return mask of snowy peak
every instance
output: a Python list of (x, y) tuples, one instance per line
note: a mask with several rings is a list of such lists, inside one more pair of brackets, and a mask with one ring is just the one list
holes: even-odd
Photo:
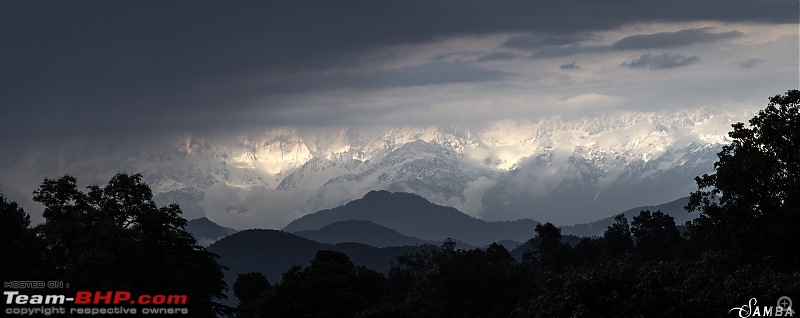
[(525, 158), (535, 154), (568, 153), (584, 154), (591, 158), (604, 154), (626, 160), (649, 160), (663, 154), (669, 149), (680, 148), (692, 143), (711, 144), (722, 144), (728, 142), (726, 134), (732, 124), (747, 117), (740, 114), (707, 110), (695, 110), (670, 113), (650, 113), (624, 112), (572, 119), (565, 119), (561, 117), (545, 117), (536, 122), (498, 122), (477, 134), (479, 140), (483, 141), (482, 145), (469, 150), (468, 155), (497, 169), (506, 170), (512, 169)]
[(684, 147), (692, 143), (705, 144), (722, 144), (728, 141), (725, 134), (732, 123), (742, 119), (741, 114), (700, 109), (656, 113), (620, 112), (589, 117), (568, 118), (553, 116), (540, 118), (536, 121), (503, 121), (475, 130), (458, 127), (409, 127), (323, 128), (301, 131), (296, 128), (276, 128), (254, 137), (240, 137), (233, 144), (223, 142), (216, 145), (209, 141), (190, 137), (184, 139), (180, 146), (181, 152), (190, 155), (218, 152), (225, 164), (238, 169), (247, 169), (276, 179), (274, 188), (287, 176), (309, 165), (319, 167), (321, 162), (329, 162), (324, 165), (355, 167), (365, 162), (381, 162), (385, 156), (408, 144), (421, 141), (427, 144), (439, 146), (439, 150), (471, 160), (480, 168), (504, 171), (512, 170), (528, 159), (542, 155), (582, 156), (592, 161), (604, 156), (607, 160), (648, 161), (666, 153), (670, 150)]
[[(274, 128), (261, 135), (239, 138), (235, 142), (195, 140), (181, 144), (186, 155), (209, 179), (246, 192), (233, 197), (245, 197), (254, 191), (268, 191), (270, 195), (294, 202), (289, 208), (297, 216), (359, 198), (369, 191), (379, 189), (416, 193), (438, 204), (453, 206), (471, 215), (492, 220), (512, 219), (529, 217), (564, 224), (604, 217), (618, 209), (655, 202), (663, 202), (684, 196), (692, 189), (694, 175), (710, 172), (720, 145), (728, 142), (727, 133), (733, 123), (745, 120), (749, 114), (705, 109), (668, 112), (620, 112), (574, 117), (547, 116), (533, 120), (496, 122), (481, 128), (447, 127), (342, 127), (307, 129)], [(207, 193), (207, 187), (175, 178), (174, 183), (163, 182), (165, 190), (184, 187)], [(206, 195), (204, 202), (215, 201)], [(645, 191), (632, 196), (631, 191)], [(210, 206), (226, 206), (220, 202)]]
[[(732, 123), (746, 121), (753, 114), (707, 109), (693, 109), (668, 112), (617, 112), (588, 116), (546, 116), (530, 120), (500, 121), (481, 127), (323, 127), (319, 128), (273, 127), (259, 133), (232, 137), (189, 135), (178, 136), (146, 147), (130, 146), (111, 152), (104, 148), (76, 145), (53, 152), (27, 155), (31, 162), (46, 162), (51, 169), (41, 172), (37, 179), (71, 173), (93, 182), (101, 182), (117, 171), (142, 172), (160, 203), (179, 202), (189, 218), (207, 216), (223, 225), (236, 228), (279, 227), (300, 216), (360, 198), (371, 190), (385, 190), (415, 193), (437, 204), (451, 206), (472, 216), (494, 221), (530, 218), (562, 224), (572, 224), (602, 218), (630, 207), (668, 201), (685, 196), (694, 188), (693, 177), (712, 171), (719, 147), (729, 141), (727, 134)], [(4, 169), (4, 176), (14, 176), (14, 171), (28, 171), (30, 166), (21, 164)]]

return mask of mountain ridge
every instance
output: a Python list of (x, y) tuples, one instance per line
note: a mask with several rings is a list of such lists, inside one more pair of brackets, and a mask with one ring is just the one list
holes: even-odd
[(487, 245), (495, 241), (509, 239), (519, 241), (527, 240), (531, 235), (537, 222), (529, 219), (504, 222), (488, 222), (468, 215), (452, 207), (437, 205), (415, 194), (378, 190), (369, 192), (362, 198), (332, 209), (323, 210), (303, 216), (291, 222), (281, 230), (288, 232), (296, 232), (306, 230), (317, 230), (336, 222), (351, 220), (365, 220), (394, 230), (403, 234), (427, 240), (441, 241), (450, 238), (459, 239), (471, 245), (480, 246)]
[[(379, 248), (357, 243), (326, 244), (313, 241), (294, 234), (276, 230), (258, 229), (251, 229), (238, 232), (217, 241), (209, 246), (208, 250), (220, 256), (219, 263), (230, 268), (225, 273), (225, 281), (232, 287), (238, 274), (250, 272), (259, 272), (265, 275), (272, 284), (281, 280), (282, 274), (295, 265), (307, 266), (314, 257), (315, 253), (320, 250), (333, 250), (342, 252), (348, 255), (353, 262), (358, 265), (363, 265), (386, 274), (395, 258), (406, 253), (413, 253), (426, 248), (438, 248), (431, 245), (389, 247)], [(235, 298), (230, 289), (225, 304), (236, 306)]]
[[(593, 115), (545, 116), (529, 120), (505, 120), (478, 127), (425, 127), (397, 126), (300, 128), (296, 127), (272, 127), (262, 132), (228, 136), (181, 135), (164, 140), (120, 146), (77, 143), (73, 145), (20, 155), (29, 159), (14, 161), (0, 169), (1, 188), (27, 192), (44, 178), (71, 173), (90, 183), (100, 182), (115, 172), (143, 173), (159, 204), (179, 203), (187, 218), (208, 217), (227, 227), (242, 229), (257, 227), (280, 228), (302, 215), (343, 204), (375, 189), (414, 193), (440, 205), (452, 206), (470, 215), (489, 221), (511, 220), (528, 218), (560, 224), (574, 224), (590, 222), (627, 208), (661, 202), (684, 196), (694, 188), (693, 177), (711, 172), (719, 148), (728, 141), (727, 133), (732, 123), (748, 118), (749, 113), (706, 109), (652, 112), (616, 112)], [(34, 204), (30, 199), (19, 201), (29, 205)], [(32, 176), (22, 178), (19, 170)]]
[(382, 226), (366, 220), (346, 220), (332, 223), (316, 230), (302, 230), (293, 232), (293, 234), (321, 243), (333, 244), (350, 242), (361, 243), (380, 248), (394, 246), (400, 246), (419, 245), (430, 243), (417, 238), (408, 236), (388, 227)]
[[(440, 206), (414, 194), (381, 190), (369, 191), (364, 197), (331, 209), (321, 210), (301, 217), (291, 222), (282, 230), (312, 239), (313, 236), (305, 236), (306, 233), (320, 233), (325, 227), (344, 222), (356, 222), (360, 224), (371, 224), (400, 236), (418, 238), (425, 242), (442, 241), (448, 238), (459, 240), (474, 246), (485, 246), (491, 243), (502, 241), (524, 242), (535, 235), (534, 230), (539, 222), (528, 219), (509, 221), (490, 222), (472, 217), (452, 207)], [(683, 208), (688, 202), (688, 196), (665, 203), (629, 208), (588, 223), (560, 226), (564, 235), (587, 236), (601, 236), (613, 222), (616, 215), (625, 214), (629, 221), (642, 210), (661, 211), (675, 218), (676, 224), (681, 225), (697, 216), (686, 212)], [(369, 238), (355, 239), (360, 235), (353, 233), (346, 233), (355, 242), (369, 244)], [(316, 236), (329, 240), (332, 234)]]
[(236, 233), (237, 230), (230, 228), (224, 227), (212, 221), (205, 217), (200, 218), (187, 221), (186, 230), (194, 236), (200, 246), (207, 246), (220, 239), (226, 236)]
[(631, 208), (616, 214), (588, 223), (579, 224), (564, 226), (560, 226), (563, 235), (572, 235), (584, 237), (597, 236), (602, 236), (609, 226), (615, 222), (614, 218), (618, 215), (625, 215), (630, 224), (634, 216), (638, 216), (640, 211), (648, 210), (652, 212), (659, 211), (673, 217), (677, 226), (681, 226), (699, 216), (697, 213), (688, 213), (684, 208), (688, 203), (690, 197), (686, 196), (669, 202), (654, 205), (642, 206)]

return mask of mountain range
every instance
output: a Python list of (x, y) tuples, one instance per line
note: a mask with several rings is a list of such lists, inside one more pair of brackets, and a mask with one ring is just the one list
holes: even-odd
[[(538, 222), (531, 220), (491, 222), (476, 219), (451, 207), (440, 206), (414, 194), (383, 191), (372, 191), (363, 197), (333, 209), (319, 211), (302, 217), (287, 225), (282, 231), (255, 229), (232, 233), (216, 241), (207, 248), (220, 256), (220, 263), (230, 268), (226, 275), (226, 280), (230, 286), (238, 274), (253, 271), (261, 272), (272, 282), (280, 281), (282, 273), (295, 265), (307, 265), (318, 250), (333, 250), (345, 253), (358, 265), (363, 265), (384, 273), (388, 272), (392, 261), (404, 254), (441, 246), (443, 242), (429, 239), (443, 237), (455, 240), (459, 249), (471, 249), (475, 247), (484, 247), (496, 241), (505, 246), (515, 258), (521, 259), (523, 252), (532, 247), (528, 240), (535, 235), (534, 229)], [(562, 227), (563, 242), (576, 245), (581, 236), (600, 236), (613, 221), (613, 216), (590, 223), (572, 226)], [(690, 219), (687, 212), (675, 210), (687, 202), (687, 198), (659, 205), (634, 208), (623, 212), (630, 219), (643, 209), (658, 210), (675, 216), (676, 220)], [(187, 230), (197, 237), (226, 233), (230, 230), (220, 226), (205, 218), (190, 221)], [(418, 237), (430, 238), (425, 240)]]
[(726, 143), (731, 124), (748, 118), (749, 114), (709, 109), (655, 112), (632, 112), (618, 111), (596, 115), (564, 116), (544, 116), (535, 120), (504, 121), (480, 127), (372, 127), (270, 128), (263, 132), (224, 136), (181, 135), (163, 140), (124, 145), (83, 142), (22, 154), (15, 160), (5, 158), (0, 173), (0, 190), (35, 213), (37, 206), (25, 196), (45, 177), (57, 177), (69, 172), (88, 184), (104, 183), (116, 172), (141, 172), (152, 189), (159, 204), (178, 202), (189, 220), (206, 216), (229, 228), (282, 228), (294, 220), (315, 211), (333, 208), (361, 197), (372, 190), (414, 193), (442, 206), (451, 206), (484, 221), (508, 221), (528, 219), (565, 225), (591, 222), (631, 207), (669, 201), (686, 196), (694, 187), (693, 177), (713, 171), (717, 151)]

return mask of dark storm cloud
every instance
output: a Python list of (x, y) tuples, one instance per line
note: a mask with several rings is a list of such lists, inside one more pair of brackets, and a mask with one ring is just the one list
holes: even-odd
[(511, 60), (515, 59), (519, 57), (518, 55), (510, 52), (496, 52), (494, 53), (488, 54), (479, 58), (478, 61), (492, 61), (507, 60)]
[(749, 59), (748, 59), (740, 63), (740, 67), (744, 69), (748, 69), (751, 68), (760, 63), (763, 62), (761, 59), (753, 58)]
[(461, 62), (433, 62), (425, 64), (377, 72), (360, 74), (341, 73), (319, 76), (307, 76), (267, 85), (253, 89), (253, 94), (258, 95), (265, 93), (272, 94), (320, 91), (338, 89), (373, 89), (407, 87), (453, 83), (467, 83), (493, 81), (505, 79), (515, 75), (510, 73), (483, 68)]
[(548, 47), (570, 45), (588, 40), (592, 38), (592, 36), (585, 34), (536, 34), (534, 35), (520, 35), (512, 37), (502, 44), (502, 47), (525, 50), (536, 50)]
[(611, 50), (611, 46), (594, 46), (579, 44), (574, 44), (570, 45), (554, 47), (549, 47), (545, 48), (533, 53), (530, 57), (537, 58), (542, 58), (561, 57), (580, 54), (584, 54), (600, 52), (606, 52)]
[(709, 32), (714, 28), (707, 27), (703, 28), (688, 29), (675, 32), (663, 32), (645, 35), (635, 35), (624, 38), (616, 42), (612, 45), (612, 49), (621, 50), (638, 50), (647, 49), (668, 48), (715, 41), (733, 38), (742, 36), (743, 32), (734, 31), (718, 33)]
[(572, 63), (563, 64), (559, 66), (560, 69), (565, 70), (576, 70), (581, 68), (580, 66), (575, 63), (577, 62), (570, 62)]
[[(304, 74), (351, 66), (360, 62), (364, 52), (394, 45), (423, 44), (459, 36), (476, 36), (500, 33), (545, 34), (537, 41), (514, 40), (505, 45), (513, 47), (569, 44), (584, 34), (640, 22), (670, 22), (705, 21), (775, 23), (797, 23), (797, 2), (781, 0), (642, 1), (549, 0), (541, 1), (366, 1), (321, 1), (1, 1), (0, 9), (0, 135), (4, 142), (25, 142), (30, 138), (59, 138), (71, 134), (145, 134), (153, 132), (240, 126), (259, 122), (249, 115), (251, 111), (269, 109), (281, 112), (283, 104), (270, 102), (256, 103), (254, 93), (267, 83), (280, 83)], [(465, 65), (466, 77), (480, 80), (503, 75)], [(401, 85), (426, 82), (400, 74), (386, 82)], [(437, 74), (431, 82), (459, 81), (457, 70), (447, 69), (455, 75)], [(318, 87), (337, 87), (335, 83), (317, 83)], [(352, 87), (359, 80), (350, 79)], [(647, 39), (635, 39), (640, 44)]]
[(703, 28), (687, 29), (674, 32), (663, 32), (652, 34), (632, 35), (619, 40), (610, 45), (603, 45), (593, 46), (576, 43), (560, 46), (546, 47), (534, 53), (532, 57), (559, 57), (580, 54), (611, 51), (661, 49), (711, 42), (739, 37), (744, 35), (742, 32), (736, 31), (717, 33), (710, 32), (714, 28), (707, 27)]
[(670, 69), (685, 66), (699, 61), (701, 59), (696, 56), (688, 56), (676, 53), (670, 53), (656, 54), (646, 53), (640, 57), (629, 62), (624, 62), (621, 66), (627, 67), (633, 69), (647, 68), (652, 69)]

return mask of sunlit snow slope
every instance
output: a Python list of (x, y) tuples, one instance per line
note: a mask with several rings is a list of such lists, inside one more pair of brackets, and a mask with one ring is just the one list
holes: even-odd
[(87, 182), (101, 183), (116, 172), (141, 172), (152, 186), (159, 202), (180, 202), (188, 218), (207, 216), (219, 224), (240, 229), (258, 227), (279, 228), (297, 217), (361, 197), (370, 190), (381, 189), (416, 193), (438, 204), (453, 206), (469, 214), (489, 220), (528, 218), (560, 224), (571, 224), (596, 220), (635, 206), (662, 203), (687, 195), (693, 188), (693, 177), (711, 171), (721, 145), (726, 143), (730, 124), (750, 118), (749, 114), (703, 109), (661, 113), (617, 112), (597, 116), (545, 117), (530, 121), (502, 121), (481, 128), (443, 127), (336, 127), (305, 129), (289, 127), (271, 128), (260, 134), (232, 137), (181, 135), (162, 142), (112, 147), (93, 147), (85, 143), (32, 153), (0, 171), (1, 191), (19, 193), (31, 192), (41, 178), (70, 173)]

